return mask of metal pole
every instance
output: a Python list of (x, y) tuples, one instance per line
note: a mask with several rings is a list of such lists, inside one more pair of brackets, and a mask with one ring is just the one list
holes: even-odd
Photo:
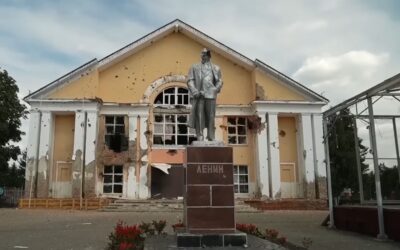
[(393, 123), (394, 137), (396, 150), (397, 164), (397, 168), (399, 176), (399, 183), (400, 181), (400, 160), (399, 149), (397, 133), (396, 119), (394, 116), (392, 119)]
[(362, 177), (361, 162), (360, 157), (360, 153), (358, 137), (357, 121), (355, 117), (353, 117), (354, 130), (354, 136), (355, 150), (357, 166), (358, 178), (359, 185), (360, 203), (362, 204), (364, 201), (363, 184)]
[(325, 158), (327, 177), (328, 196), (329, 212), (329, 217), (330, 215), (329, 224), (329, 228), (333, 228), (335, 227), (334, 223), (333, 202), (332, 188), (331, 173), (330, 165), (329, 148), (328, 128), (327, 127), (327, 118), (323, 118), (323, 129), (325, 149)]
[(384, 226), (383, 209), (383, 205), (380, 180), (380, 175), (378, 157), (375, 128), (373, 108), (371, 97), (370, 97), (366, 100), (368, 100), (368, 108), (370, 127), (370, 139), (372, 150), (374, 166), (374, 170), (376, 194), (377, 206), (378, 217), (379, 229), (379, 233), (377, 236), (378, 239), (387, 239), (387, 234), (386, 236)]

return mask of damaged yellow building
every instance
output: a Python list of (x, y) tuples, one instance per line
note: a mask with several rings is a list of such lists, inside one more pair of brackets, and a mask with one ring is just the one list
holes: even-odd
[(27, 96), (24, 100), (31, 105), (30, 126), (28, 137), (28, 159), (26, 175), (26, 195), (39, 198), (96, 197), (107, 197), (137, 199), (160, 198), (175, 198), (183, 195), (184, 169), (184, 148), (195, 138), (194, 132), (186, 126), (190, 108), (190, 96), (186, 84), (186, 77), (189, 67), (200, 60), (200, 52), (205, 46), (211, 50), (213, 63), (220, 66), (224, 85), (217, 99), (216, 138), (233, 147), (235, 191), (238, 197), (296, 198), (317, 198), (325, 196), (325, 172), (322, 138), (322, 119), (321, 108), (327, 104), (328, 100), (259, 60), (251, 60), (178, 19), (100, 60), (94, 59)]

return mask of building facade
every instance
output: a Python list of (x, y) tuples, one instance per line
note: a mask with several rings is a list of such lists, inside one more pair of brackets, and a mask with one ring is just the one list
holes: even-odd
[(184, 152), (185, 146), (195, 139), (194, 131), (187, 127), (191, 98), (186, 85), (187, 72), (192, 64), (200, 61), (200, 52), (205, 46), (211, 50), (212, 62), (220, 66), (224, 85), (217, 99), (216, 128), (216, 138), (233, 148), (235, 190), (237, 197), (292, 198), (324, 198), (326, 193), (324, 156), (322, 140), (322, 108), (329, 101), (259, 60), (251, 60), (178, 19), (153, 32), (100, 60), (94, 59), (24, 98), (31, 106), (28, 139), (28, 158), (26, 174), (26, 196), (42, 198), (82, 197), (108, 197), (134, 199), (163, 198), (175, 198), (183, 195)]

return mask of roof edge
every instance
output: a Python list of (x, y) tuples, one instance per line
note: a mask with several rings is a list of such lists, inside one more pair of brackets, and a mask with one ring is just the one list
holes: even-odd
[(34, 97), (42, 93), (58, 86), (64, 83), (83, 71), (84, 71), (90, 68), (98, 63), (98, 60), (95, 58), (91, 60), (76, 68), (64, 75), (33, 92), (29, 94), (23, 98), (24, 101), (29, 103), (29, 100)]
[(269, 73), (273, 75), (287, 83), (300, 90), (309, 94), (320, 101), (325, 103), (325, 104), (329, 103), (329, 99), (328, 99), (308, 88), (302, 84), (296, 81), (290, 77), (279, 71), (262, 61), (256, 58), (255, 62), (257, 66), (258, 66), (267, 73)]

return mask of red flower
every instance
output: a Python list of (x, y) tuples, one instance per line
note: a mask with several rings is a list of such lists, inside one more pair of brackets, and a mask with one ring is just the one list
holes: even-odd
[(134, 249), (134, 244), (126, 242), (122, 242), (119, 247), (119, 250), (127, 250)]

